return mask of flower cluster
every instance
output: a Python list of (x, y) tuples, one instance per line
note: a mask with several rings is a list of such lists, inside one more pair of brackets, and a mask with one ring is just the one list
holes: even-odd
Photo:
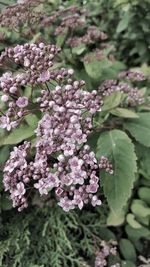
[[(100, 111), (103, 103), (100, 97), (95, 90), (91, 92), (83, 90), (84, 81), (75, 81), (72, 79), (73, 71), (72, 69), (67, 70), (63, 68), (50, 71), (50, 68), (53, 64), (53, 58), (60, 51), (54, 46), (46, 46), (42, 43), (37, 45), (33, 44), (27, 44), (7, 49), (2, 54), (0, 58), (0, 62), (4, 61), (11, 60), (23, 68), (23, 72), (16, 75), (9, 73), (4, 73), (0, 79), (0, 84), (2, 92), (1, 100), (6, 104), (6, 110), (0, 119), (1, 123), (0, 126), (9, 130), (16, 127), (23, 117), (35, 111), (41, 111), (42, 118), (39, 122), (34, 134), (36, 134), (35, 155), (31, 160), (28, 159), (32, 148), (30, 143), (26, 142), (22, 145), (15, 148), (5, 166), (4, 171), (4, 185), (6, 190), (10, 191), (12, 201), (14, 207), (18, 206), (18, 210), (21, 210), (28, 205), (28, 197), (33, 189), (37, 189), (41, 195), (44, 195), (53, 189), (59, 204), (66, 212), (77, 207), (82, 209), (85, 204), (90, 203), (94, 206), (102, 204), (98, 196), (99, 180), (99, 171), (103, 169), (112, 174), (112, 166), (105, 157), (97, 160), (95, 155), (86, 143), (88, 135), (92, 132), (92, 123), (93, 117), (97, 111)], [(39, 87), (43, 88), (35, 92), (29, 97), (24, 96), (22, 89), (25, 85)], [(52, 80), (53, 86), (50, 85)], [(34, 99), (31, 98), (34, 94)]]
[(107, 39), (107, 35), (103, 32), (98, 29), (98, 27), (94, 26), (89, 26), (87, 29), (87, 33), (81, 37), (74, 37), (70, 38), (67, 40), (67, 44), (71, 47), (75, 47), (81, 44), (87, 44), (85, 45), (93, 44), (93, 43)]
[(45, 45), (44, 43), (34, 44), (29, 44), (27, 43), (23, 45), (17, 45), (16, 47), (12, 48), (6, 48), (4, 52), (3, 51), (0, 57), (0, 65), (4, 64), (4, 61), (11, 61), (17, 64), (24, 69), (25, 69), (26, 73), (25, 77), (28, 79), (28, 82), (36, 82), (36, 80), (33, 80), (33, 76), (31, 81), (30, 79), (29, 81), (31, 75), (35, 75), (36, 77), (35, 73), (39, 74), (47, 70), (48, 68), (53, 66), (53, 62), (52, 62), (55, 56), (61, 50), (54, 45)]
[[(103, 267), (108, 266), (108, 259), (109, 255), (114, 255), (114, 257), (117, 253), (117, 246), (116, 248), (117, 243), (114, 241), (107, 242), (103, 240), (102, 240), (100, 244), (100, 248), (98, 252), (97, 253), (97, 254), (95, 262), (95, 267)], [(118, 263), (115, 264), (110, 266), (113, 267), (120, 267), (120, 264)]]
[(53, 11), (51, 16), (48, 15), (43, 17), (42, 22), (41, 20), (41, 24), (43, 27), (47, 27), (51, 26), (59, 20), (60, 22), (60, 18), (62, 19), (64, 17), (70, 15), (70, 16), (77, 13), (78, 10), (76, 6), (72, 6), (58, 10), (54, 12)]
[(18, 207), (19, 212), (20, 211), (28, 206), (26, 196), (25, 198), (26, 190), (26, 184), (28, 184), (30, 180), (32, 174), (30, 168), (30, 164), (29, 166), (26, 159), (27, 157), (27, 152), (30, 148), (30, 143), (26, 142), (24, 144), (18, 147), (14, 147), (14, 150), (11, 152), (9, 160), (6, 163), (4, 169), (4, 177), (3, 181), (5, 189), (5, 190), (10, 192), (10, 196), (13, 202), (13, 207), (19, 206)]
[[(121, 92), (126, 94), (125, 105), (132, 106), (132, 107), (135, 106), (143, 104), (145, 100), (138, 87), (133, 87), (132, 84), (129, 84), (123, 81), (115, 80), (105, 80), (98, 88), (98, 92), (99, 90), (100, 95), (105, 96), (109, 96), (113, 94), (115, 92)], [(127, 71), (129, 72), (122, 72), (119, 74), (119, 78), (121, 79), (126, 78), (129, 80), (136, 81), (142, 81), (146, 79), (145, 75), (143, 73), (137, 72), (133, 72)]]
[[(90, 26), (88, 25), (87, 14), (86, 10), (79, 10), (77, 7), (73, 6), (72, 7), (59, 10), (52, 15), (50, 16), (44, 16), (42, 21), (41, 24), (45, 27), (52, 26), (53, 28), (54, 33), (54, 37), (61, 34), (62, 35), (66, 35), (66, 39), (65, 43), (69, 48), (73, 48), (84, 44), (88, 47), (91, 46), (89, 47), (93, 49), (94, 47), (94, 52), (98, 60), (102, 60), (102, 58), (107, 56), (101, 51), (108, 48), (111, 51), (109, 52), (110, 60), (115, 58), (111, 54), (111, 52), (114, 51), (114, 47), (104, 42), (108, 37), (106, 33), (100, 30), (97, 26), (93, 25)], [(97, 49), (95, 51), (95, 47), (96, 45)], [(94, 44), (93, 48), (92, 47), (93, 43)], [(81, 29), (82, 27), (82, 31), (81, 33)]]
[[(54, 12), (52, 10), (50, 15), (45, 7), (46, 1), (44, 0), (33, 1), (29, 0), (24, 1), (20, 0), (17, 4), (9, 7), (3, 10), (1, 15), (0, 24), (1, 26), (10, 27), (14, 29), (19, 29), (20, 34), (26, 35), (26, 37), (35, 35), (36, 31), (38, 33), (42, 31), (46, 28), (47, 32), (50, 30), (51, 37), (55, 38), (59, 35), (64, 35), (64, 39), (66, 39), (64, 42), (65, 46), (72, 48), (76, 47), (81, 44), (86, 46), (86, 48), (94, 51), (95, 57), (97, 60), (101, 60), (106, 57), (106, 53), (103, 52), (108, 48), (108, 56), (109, 60), (114, 60), (112, 53), (115, 49), (110, 45), (105, 43), (105, 41), (108, 37), (107, 34), (100, 30), (97, 26), (93, 25), (89, 26), (88, 20), (88, 16), (87, 11), (83, 9), (81, 10), (75, 6), (71, 6), (67, 8), (63, 7)], [(81, 59), (89, 62), (89, 61), (93, 60), (88, 54), (86, 59), (86, 57)], [(42, 1), (42, 9), (39, 13), (38, 8), (37, 8)], [(25, 29), (29, 25), (31, 26)], [(37, 39), (41, 39), (38, 36)]]
[(24, 0), (26, 1), (19, 0), (17, 4), (10, 6), (2, 10), (0, 18), (0, 26), (2, 27), (6, 27), (12, 30), (12, 28), (17, 30), (24, 26), (28, 25), (28, 21), (30, 25), (30, 27), (40, 21), (40, 17), (42, 16), (41, 12), (37, 11), (34, 10), (36, 6), (40, 4), (41, 0)]
[(2, 128), (6, 128), (7, 130), (11, 130), (11, 128), (14, 128), (19, 124), (23, 117), (29, 113), (29, 106), (34, 104), (31, 98), (30, 101), (27, 97), (23, 96), (22, 87), (28, 85), (32, 86), (44, 82), (52, 77), (54, 80), (58, 80), (63, 79), (64, 75), (70, 75), (61, 69), (55, 72), (47, 70), (53, 65), (53, 60), (55, 56), (60, 50), (53, 45), (44, 45), (44, 43), (39, 44), (30, 44), (18, 45), (13, 48), (8, 48), (1, 54), (0, 59), (0, 65), (2, 65), (6, 62), (10, 62), (18, 64), (21, 68), (18, 73), (14, 75), (13, 73), (9, 72), (4, 73), (0, 78), (0, 87), (2, 92), (1, 101), (5, 103), (7, 110), (4, 115), (0, 116), (0, 124)]
[[(99, 199), (97, 194), (99, 186), (99, 178), (98, 174), (99, 170), (99, 163), (96, 158), (94, 152), (90, 151), (89, 145), (84, 145), (82, 149), (74, 148), (74, 154), (68, 152), (66, 157), (62, 151), (57, 158), (54, 158), (54, 154), (40, 146), (39, 147), (40, 138), (36, 145), (36, 153), (33, 161), (26, 160), (31, 148), (31, 144), (28, 142), (24, 142), (24, 144), (14, 148), (4, 168), (4, 181), (5, 190), (10, 192), (10, 194), (14, 207), (18, 206), (18, 211), (20, 211), (28, 206), (28, 198), (31, 191), (35, 188), (39, 191), (40, 195), (46, 195), (53, 189), (54, 189), (58, 203), (66, 212), (77, 207), (81, 210), (85, 204), (90, 203), (95, 207), (97, 205), (101, 205), (101, 200)], [(107, 167), (105, 171), (109, 171)], [(59, 152), (62, 150), (59, 147)], [(111, 169), (109, 173), (112, 173)]]
[(124, 71), (119, 74), (119, 78), (124, 78), (128, 80), (137, 81), (141, 81), (146, 80), (146, 76), (141, 72), (137, 71)]
[(69, 15), (68, 15), (62, 18), (62, 20), (60, 24), (56, 29), (55, 31), (55, 35), (63, 34), (64, 33), (66, 28), (72, 30), (73, 30), (79, 27), (83, 27), (85, 24), (85, 22), (81, 16), (77, 13)]
[[(104, 49), (99, 49), (98, 48), (94, 49), (91, 53), (85, 54), (85, 55), (82, 59), (83, 62), (84, 60), (84, 63), (90, 63), (94, 61), (101, 61), (105, 59), (106, 57), (105, 52), (104, 54)], [(110, 61), (114, 61), (115, 58), (114, 57), (111, 53), (109, 55), (108, 53), (108, 58)], [(110, 46), (110, 53), (113, 49), (112, 46), (111, 48)]]

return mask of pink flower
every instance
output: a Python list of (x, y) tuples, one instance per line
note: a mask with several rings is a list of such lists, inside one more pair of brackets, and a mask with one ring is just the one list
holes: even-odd
[(8, 95), (2, 95), (1, 100), (3, 102), (7, 102), (9, 98)]
[(26, 58), (25, 58), (24, 62), (24, 66), (27, 67), (31, 66), (30, 65), (30, 60)]
[(41, 73), (39, 79), (38, 80), (39, 82), (43, 82), (43, 83), (50, 79), (50, 72), (49, 71), (45, 71)]
[(17, 122), (13, 121), (15, 122), (11, 122), (9, 117), (5, 116), (1, 116), (0, 119), (0, 128), (6, 129), (5, 128), (9, 131), (13, 128), (15, 128), (17, 126)]
[(87, 193), (96, 193), (98, 189), (99, 185), (95, 183), (96, 184), (92, 183), (94, 184), (87, 185), (86, 190)]
[(27, 106), (28, 104), (28, 98), (26, 97), (19, 97), (17, 101), (16, 102), (17, 106), (21, 108), (23, 108)]
[(76, 157), (72, 157), (69, 161), (70, 166), (71, 170), (76, 170), (81, 169), (81, 168), (83, 164), (83, 160), (82, 159), (78, 159), (78, 157), (74, 156)]
[(96, 195), (95, 194), (92, 198), (91, 203), (93, 207), (94, 205), (94, 207), (98, 205), (101, 205), (102, 204), (101, 200), (98, 199)]
[(18, 196), (20, 198), (24, 195), (26, 191), (23, 183), (21, 182), (19, 182), (16, 187), (17, 187), (17, 188), (14, 193), (14, 196)]

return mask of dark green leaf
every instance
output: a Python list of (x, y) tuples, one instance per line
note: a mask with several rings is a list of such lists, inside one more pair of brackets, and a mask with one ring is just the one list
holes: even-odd
[(126, 260), (130, 260), (134, 262), (136, 261), (136, 252), (134, 247), (130, 240), (126, 239), (121, 239), (119, 243), (119, 247), (121, 252), (123, 256)]

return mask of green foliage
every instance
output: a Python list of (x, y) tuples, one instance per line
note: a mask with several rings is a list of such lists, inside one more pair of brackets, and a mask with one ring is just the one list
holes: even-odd
[(150, 180), (150, 152), (149, 148), (142, 145), (136, 143), (136, 151), (139, 161), (139, 166), (140, 170), (139, 171), (145, 179)]
[(1, 253), (0, 266), (7, 266), (18, 267), (18, 263), (20, 267), (39, 266), (37, 267), (45, 266), (43, 267), (77, 266), (81, 267), (84, 262), (94, 264), (94, 255), (95, 237), (99, 241), (101, 237), (107, 240), (113, 239), (114, 237), (113, 233), (109, 230), (101, 225), (104, 219), (102, 213), (95, 209), (92, 213), (88, 212), (85, 218), (84, 212), (76, 212), (64, 213), (61, 208), (53, 205), (53, 200), (51, 200), (45, 208), (35, 207), (21, 214), (12, 212), (12, 211), (6, 213), (2, 223), (0, 235), (1, 239), (0, 248)]
[(150, 188), (144, 187), (140, 187), (138, 191), (138, 196), (139, 194), (140, 199), (144, 200), (149, 206), (150, 204)]
[[(120, 20), (117, 26), (116, 33), (114, 37), (116, 40), (116, 45), (118, 46), (119, 50), (120, 58), (125, 60), (126, 63), (132, 65), (130, 64), (135, 65), (147, 62), (148, 64), (150, 61), (149, 52), (149, 45), (148, 47), (150, 30), (148, 26), (150, 21), (149, 18), (148, 12), (149, 8), (149, 2), (146, 0), (142, 1), (138, 0), (139, 1), (126, 1), (129, 3), (127, 8), (122, 11), (120, 15)], [(118, 45), (117, 43), (118, 40)]]
[(138, 118), (138, 114), (137, 114), (133, 111), (123, 108), (117, 108), (113, 110), (112, 109), (111, 113), (116, 116), (123, 118)]
[(138, 142), (147, 147), (150, 147), (150, 113), (148, 112), (143, 113), (138, 114), (139, 116), (139, 118), (132, 120), (129, 121), (124, 124), (125, 129), (127, 129), (130, 133)]
[(22, 125), (12, 131), (11, 132), (11, 133), (7, 135), (1, 140), (0, 141), (0, 145), (10, 145), (17, 144), (28, 138), (32, 137), (34, 134), (34, 129), (36, 128), (32, 127), (27, 126), (29, 125), (23, 124), (25, 125)]
[(125, 217), (125, 210), (121, 210), (120, 212), (115, 213), (112, 211), (109, 212), (107, 219), (107, 225), (110, 226), (115, 226), (122, 225), (124, 223)]
[(113, 110), (116, 106), (117, 108), (122, 101), (123, 95), (121, 92), (120, 92), (115, 92), (110, 96), (106, 96), (104, 100), (104, 105), (102, 107), (102, 111), (106, 111)]
[(98, 141), (97, 158), (103, 155), (108, 157), (112, 161), (114, 172), (114, 174), (112, 175), (104, 173), (102, 174), (103, 181), (104, 193), (107, 198), (109, 206), (114, 213), (116, 213), (122, 209), (125, 205), (128, 199), (131, 195), (131, 191), (133, 187), (135, 180), (135, 172), (137, 171), (136, 164), (136, 156), (134, 151), (134, 147), (131, 141), (127, 135), (123, 132), (119, 130), (113, 130), (111, 131), (102, 133)]
[(86, 62), (84, 63), (85, 69), (88, 75), (93, 79), (97, 81), (101, 81), (99, 80), (103, 77), (102, 76), (104, 70), (109, 68), (111, 65), (111, 63), (106, 59), (107, 60), (95, 61), (97, 60), (92, 60), (92, 61), (88, 63)]
[(108, 33), (109, 37), (109, 41), (115, 45), (116, 49), (116, 55), (120, 60), (124, 62), (130, 67), (139, 65), (143, 63), (150, 63), (150, 49), (149, 45), (150, 39), (150, 33), (149, 22), (150, 24), (149, 9), (150, 5), (149, 0), (143, 0), (145, 1), (137, 0), (107, 0), (109, 1), (101, 0), (102, 1), (96, 0), (98, 1), (87, 1), (87, 4), (89, 12), (89, 16), (100, 28)]
[(130, 260), (134, 262), (136, 261), (136, 252), (134, 247), (132, 243), (127, 239), (121, 239), (119, 243), (119, 247), (122, 254), (126, 260)]

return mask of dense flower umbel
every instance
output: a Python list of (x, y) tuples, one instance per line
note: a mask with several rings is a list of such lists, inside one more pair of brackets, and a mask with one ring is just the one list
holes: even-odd
[(0, 87), (2, 92), (1, 101), (5, 103), (7, 110), (4, 115), (0, 117), (0, 123), (1, 127), (10, 130), (15, 127), (21, 122), (22, 118), (30, 112), (28, 109), (30, 104), (35, 105), (32, 100), (22, 95), (21, 88), (26, 85), (33, 86), (44, 82), (52, 77), (54, 80), (58, 81), (64, 77), (64, 74), (69, 75), (67, 71), (65, 72), (63, 68), (54, 72), (48, 70), (53, 64), (53, 60), (55, 56), (60, 50), (53, 45), (45, 45), (42, 43), (38, 44), (32, 44), (18, 45), (13, 48), (8, 48), (3, 52), (0, 57), (0, 65), (9, 62), (7, 61), (18, 64), (22, 68), (22, 72), (21, 69), (18, 74), (14, 74), (9, 72), (4, 73), (0, 78)]
[(6, 27), (12, 30), (13, 29), (18, 30), (22, 28), (24, 25), (24, 27), (28, 26), (28, 22), (30, 24), (30, 28), (40, 21), (40, 19), (43, 14), (36, 10), (35, 12), (35, 7), (36, 7), (40, 4), (41, 0), (18, 0), (17, 4), (12, 5), (2, 10), (0, 18), (0, 26), (2, 27)]
[(141, 72), (135, 71), (124, 71), (120, 73), (119, 76), (120, 78), (124, 78), (130, 80), (137, 81), (141, 81), (146, 80), (146, 76)]
[[(93, 50), (95, 54), (95, 56), (98, 60), (102, 60), (103, 57), (107, 58), (106, 57), (105, 53), (101, 53), (108, 48), (110, 52), (108, 53), (109, 58), (115, 58), (111, 54), (112, 51), (114, 51), (114, 47), (105, 43), (105, 41), (108, 37), (106, 33), (100, 30), (97, 26), (93, 25), (89, 26), (88, 15), (86, 9), (80, 9), (74, 6), (71, 7), (56, 11), (53, 15), (49, 16), (49, 15), (43, 17), (43, 21), (42, 19), (41, 24), (45, 27), (51, 27), (52, 25), (52, 29), (55, 39), (55, 36), (60, 35), (64, 35), (65, 42), (65, 46), (70, 47), (68, 48), (73, 48), (84, 44), (87, 48), (90, 47), (90, 51)], [(82, 32), (81, 30), (82, 27)]]
[[(75, 81), (70, 77), (74, 74), (72, 69), (67, 70), (63, 68), (51, 71), (50, 68), (53, 64), (53, 58), (60, 51), (53, 45), (45, 46), (42, 42), (39, 45), (33, 44), (18, 45), (14, 48), (10, 48), (3, 52), (0, 58), (0, 62), (11, 60), (19, 64), (23, 70), (19, 74), (15, 75), (11, 73), (4, 73), (0, 79), (0, 83), (2, 94), (1, 99), (4, 103), (6, 107), (6, 111), (0, 118), (0, 127), (9, 130), (16, 127), (26, 115), (38, 110), (42, 117), (35, 132), (37, 138), (35, 146), (35, 155), (31, 161), (28, 160), (28, 154), (30, 154), (31, 144), (27, 142), (20, 146), (15, 148), (5, 166), (4, 171), (4, 185), (6, 190), (10, 192), (14, 207), (17, 206), (19, 211), (28, 206), (28, 198), (32, 190), (38, 189), (41, 195), (47, 195), (52, 188), (55, 193), (59, 204), (66, 212), (77, 207), (81, 208), (86, 204), (90, 202), (93, 206), (100, 205), (102, 201), (98, 198), (99, 178), (99, 171), (103, 169), (112, 174), (112, 166), (104, 156), (98, 162), (94, 154), (86, 144), (88, 135), (92, 132), (92, 120), (95, 113), (101, 110), (102, 102), (101, 98), (96, 91), (88, 92), (81, 89), (85, 85), (85, 81)], [(27, 85), (35, 88), (39, 85), (42, 89), (32, 93), (30, 97), (24, 97), (22, 87)], [(53, 86), (50, 91), (50, 85), (53, 81)]]
[(6, 164), (4, 168), (4, 178), (3, 180), (6, 192), (8, 189), (10, 192), (14, 207), (18, 206), (18, 210), (20, 211), (24, 208), (28, 206), (26, 196), (25, 198), (26, 190), (26, 184), (28, 184), (32, 175), (30, 167), (27, 162), (26, 157), (27, 159), (27, 151), (30, 147), (30, 143), (26, 142), (21, 146), (13, 148), (15, 149), (11, 152), (10, 157)]
[(96, 42), (102, 41), (106, 39), (107, 39), (107, 35), (103, 32), (99, 30), (96, 26), (91, 26), (87, 28), (87, 33), (81, 37), (73, 37), (68, 39), (67, 44), (71, 47), (75, 47), (81, 44), (85, 44), (88, 45), (92, 44)]
[[(137, 87), (133, 87), (132, 84), (133, 83), (128, 83), (123, 81), (113, 80), (106, 80), (100, 85), (98, 89), (99, 93), (103, 96), (109, 96), (113, 94), (115, 92), (121, 92), (126, 94), (125, 105), (131, 106), (135, 106), (143, 104), (145, 100), (143, 96)], [(128, 71), (124, 71), (119, 74), (119, 78), (122, 79), (126, 79), (127, 81), (131, 80), (130, 81), (134, 82), (146, 80), (146, 76), (143, 73), (139, 72)]]
[[(37, 146), (34, 160), (29, 162), (27, 160), (27, 153), (31, 147), (30, 143), (26, 142), (17, 148), (15, 147), (4, 167), (4, 181), (5, 190), (10, 192), (14, 207), (18, 206), (19, 211), (28, 206), (28, 197), (33, 189), (35, 188), (39, 190), (40, 195), (47, 195), (50, 190), (54, 189), (59, 204), (66, 212), (77, 207), (81, 209), (83, 208), (84, 204), (91, 203), (94, 207), (97, 205), (101, 205), (101, 202), (97, 195), (99, 186), (99, 178), (98, 174), (100, 169), (99, 164), (94, 154), (87, 145), (83, 146), (81, 149), (75, 146), (73, 155), (66, 156), (61, 152), (61, 148), (59, 148), (60, 155), (57, 158), (53, 164), (51, 158), (54, 160), (53, 155), (42, 147)], [(109, 173), (113, 173), (111, 169)], [(108, 167), (106, 169), (108, 172)]]
[[(39, 148), (37, 143), (36, 155), (33, 161), (27, 161), (27, 157), (28, 153), (31, 148), (31, 144), (28, 142), (25, 143), (12, 151), (9, 159), (6, 163), (4, 169), (4, 181), (5, 190), (10, 192), (14, 207), (18, 206), (19, 211), (28, 206), (28, 197), (31, 191), (35, 188), (39, 190), (40, 195), (47, 195), (50, 190), (54, 189), (58, 203), (66, 212), (76, 207), (83, 208), (84, 204), (91, 203), (94, 207), (97, 205), (101, 205), (101, 202), (97, 195), (99, 184), (99, 178), (97, 174), (101, 168), (95, 156), (94, 152), (90, 151), (89, 146), (85, 145), (81, 149), (75, 146), (73, 156), (72, 153), (66, 156), (61, 152), (61, 148), (59, 148), (60, 155), (56, 158), (55, 163), (50, 162), (51, 156), (54, 162), (54, 159), (51, 153), (42, 147)], [(106, 171), (112, 172), (112, 170), (108, 170), (106, 166)]]

